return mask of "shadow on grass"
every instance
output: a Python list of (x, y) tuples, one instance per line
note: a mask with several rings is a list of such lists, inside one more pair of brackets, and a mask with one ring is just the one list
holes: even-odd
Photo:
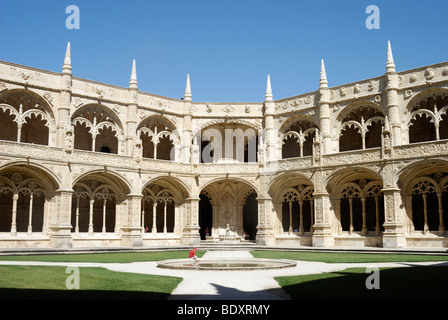
[(366, 279), (371, 284), (371, 272), (366, 273), (366, 268), (352, 268), (337, 272), (304, 276), (278, 277), (276, 279), (286, 292), (295, 300), (343, 300), (347, 299), (352, 300), (381, 300), (385, 299), (390, 300), (429, 300), (448, 299), (448, 267), (444, 266), (438, 266), (424, 267), (419, 266), (414, 267), (379, 269), (379, 289), (367, 289), (366, 284)]
[(130, 291), (114, 291), (92, 290), (55, 290), (33, 289), (0, 288), (0, 300), (166, 300), (170, 295), (165, 293)]

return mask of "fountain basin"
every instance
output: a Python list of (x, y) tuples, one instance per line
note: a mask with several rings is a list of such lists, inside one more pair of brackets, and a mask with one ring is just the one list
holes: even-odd
[(206, 259), (200, 259), (196, 261), (189, 259), (176, 259), (160, 261), (156, 267), (173, 269), (192, 270), (224, 270), (228, 271), (235, 270), (255, 270), (278, 269), (292, 267), (297, 265), (296, 261), (279, 259), (259, 259), (256, 258), (252, 259), (220, 259), (216, 260)]

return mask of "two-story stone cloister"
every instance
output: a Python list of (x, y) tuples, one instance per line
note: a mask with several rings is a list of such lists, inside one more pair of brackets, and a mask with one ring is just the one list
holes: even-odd
[(397, 72), (389, 43), (387, 49), (385, 73), (378, 77), (329, 88), (323, 60), (316, 91), (274, 101), (269, 75), (263, 103), (193, 102), (189, 75), (183, 99), (173, 99), (143, 92), (138, 89), (135, 60), (132, 65), (129, 87), (125, 88), (73, 77), (69, 43), (60, 74), (0, 61), (0, 247), (47, 247), (68, 248), (91, 247), (193, 245), (201, 243), (253, 243), (272, 246), (429, 247), (446, 247), (448, 240), (448, 151), (448, 62)]

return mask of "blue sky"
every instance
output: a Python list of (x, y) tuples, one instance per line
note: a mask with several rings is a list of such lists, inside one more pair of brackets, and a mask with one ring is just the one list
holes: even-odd
[[(184, 94), (186, 74), (190, 73), (193, 101), (228, 102), (263, 102), (267, 75), (271, 77), (274, 100), (317, 90), (319, 82), (320, 59), (324, 58), (329, 85), (334, 86), (383, 75), (385, 71), (387, 41), (391, 40), (397, 71), (448, 61), (448, 24), (446, 20), (448, 0), (417, 0), (324, 0), (310, 1), (288, 0), (191, 0), (187, 1), (173, 0), (144, 1), (140, 0), (93, 0), (89, 1), (63, 0), (1, 0), (0, 31), (2, 36), (0, 59), (60, 73), (67, 42), (71, 42), (73, 72), (74, 76), (127, 87), (133, 58), (136, 59), (139, 87), (142, 91), (179, 99)], [(80, 8), (80, 30), (68, 30), (64, 24), (68, 16), (64, 9), (72, 3)], [(380, 10), (380, 30), (368, 30), (364, 23), (369, 15), (365, 12), (368, 5), (376, 5)]]

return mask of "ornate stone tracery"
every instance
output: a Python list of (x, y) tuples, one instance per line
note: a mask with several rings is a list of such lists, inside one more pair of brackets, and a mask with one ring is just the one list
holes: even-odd
[(74, 128), (74, 148), (78, 149), (111, 153), (121, 153), (121, 145), (124, 138), (123, 133), (116, 119), (106, 110), (94, 105), (84, 106), (76, 111), (72, 118), (71, 124)]
[[(46, 193), (44, 189), (37, 180), (31, 177), (16, 172), (12, 174), (0, 176), (0, 192), (8, 202), (12, 200), (11, 212), (3, 211), (3, 215), (9, 215), (10, 219), (10, 229), (6, 230), (6, 226), (2, 226), (3, 231), (9, 231), (12, 236), (17, 236), (17, 232), (26, 230), (29, 235), (34, 231), (43, 231), (43, 214), (42, 210), (46, 196)], [(40, 222), (40, 225), (39, 225), (35, 222)], [(3, 216), (3, 220), (7, 217)], [(26, 214), (24, 210), (27, 210)]]
[[(448, 236), (445, 230), (448, 219), (446, 204), (448, 193), (448, 127), (446, 123), (448, 103), (446, 63), (396, 73), (390, 47), (388, 50), (386, 72), (383, 76), (329, 88), (322, 60), (318, 91), (274, 101), (269, 77), (264, 103), (193, 103), (189, 78), (183, 101), (139, 92), (134, 62), (128, 89), (72, 77), (70, 53), (68, 49), (61, 74), (38, 72), (31, 68), (8, 64), (3, 69), (0, 85), (0, 211), (6, 213), (0, 216), (0, 246), (7, 246), (15, 236), (28, 245), (45, 247), (189, 245), (205, 241), (254, 241), (261, 245), (356, 246), (404, 247), (409, 246), (446, 246)], [(232, 141), (243, 137), (243, 157), (232, 148), (225, 154), (226, 140), (213, 137), (216, 132)], [(245, 133), (241, 135), (225, 135), (226, 129)], [(249, 150), (253, 145), (255, 158), (249, 160)], [(209, 151), (210, 159), (203, 161), (204, 151)]]
[[(150, 230), (154, 236), (157, 235), (158, 229), (158, 223), (161, 220), (156, 218), (161, 215), (160, 212), (160, 208), (163, 207), (163, 234), (167, 234), (168, 230), (167, 223), (167, 210), (170, 210), (170, 214), (172, 219), (170, 222), (170, 232), (174, 232), (174, 220), (173, 220), (175, 213), (174, 209), (175, 199), (169, 189), (162, 188), (158, 185), (154, 185), (147, 187), (143, 190), (142, 207), (142, 214), (141, 225), (146, 231), (146, 226)], [(152, 205), (152, 209), (150, 216), (145, 210), (148, 205)], [(147, 215), (151, 224), (152, 221), (152, 225), (151, 229), (148, 225), (147, 217)], [(157, 210), (159, 207), (159, 213)], [(159, 226), (159, 230), (161, 229)]]

